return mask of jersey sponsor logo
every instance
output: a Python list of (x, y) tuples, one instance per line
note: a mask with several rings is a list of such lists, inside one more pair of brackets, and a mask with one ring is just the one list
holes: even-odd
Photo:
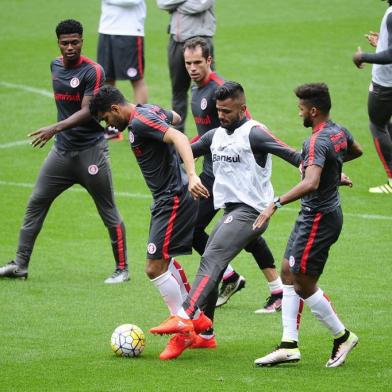
[(153, 243), (149, 243), (147, 246), (147, 250), (149, 254), (155, 254), (157, 249), (155, 244)]
[(128, 138), (131, 144), (133, 143), (135, 139), (134, 134), (130, 131), (128, 131)]
[(201, 110), (205, 110), (207, 107), (208, 103), (206, 98), (204, 96), (201, 101), (200, 106)]
[(95, 165), (90, 165), (88, 168), (88, 173), (91, 175), (95, 175), (97, 174), (99, 170), (97, 165), (93, 164)]
[(59, 93), (55, 93), (54, 96), (55, 100), (58, 101), (76, 102), (80, 102), (81, 100), (79, 92), (78, 93), (73, 95), (74, 94), (63, 93), (65, 94)]
[(294, 256), (291, 255), (289, 258), (289, 265), (291, 268), (294, 267), (295, 263), (295, 259)]
[(129, 77), (131, 77), (131, 78), (136, 76), (138, 72), (137, 73), (137, 69), (130, 67), (132, 68), (129, 68), (126, 72)]
[(241, 162), (240, 157), (239, 155), (233, 157), (228, 155), (223, 155), (213, 154), (212, 157), (212, 162), (221, 162), (221, 161), (229, 163), (239, 163)]
[(229, 215), (224, 221), (225, 224), (231, 223), (233, 220), (233, 216), (231, 215)]
[(78, 87), (80, 83), (80, 80), (76, 77), (75, 77), (71, 79), (70, 84), (71, 87), (74, 88)]
[(207, 117), (199, 116), (195, 116), (194, 119), (196, 124), (199, 125), (209, 125), (213, 122), (212, 121), (209, 115), (205, 116)]

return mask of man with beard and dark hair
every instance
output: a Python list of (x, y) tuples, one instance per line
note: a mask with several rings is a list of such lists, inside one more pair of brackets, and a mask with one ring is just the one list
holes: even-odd
[[(268, 226), (268, 221), (256, 230), (252, 230), (252, 224), (258, 215), (274, 199), (274, 191), (270, 180), (272, 172), (272, 161), (271, 154), (276, 155), (293, 165), (298, 167), (300, 163), (300, 154), (275, 137), (265, 125), (248, 118), (244, 90), (239, 83), (227, 81), (216, 89), (216, 106), (220, 127), (210, 130), (191, 146), (195, 157), (211, 154), (214, 179), (213, 190), (215, 209), (224, 208), (224, 214), (213, 228), (201, 259), (199, 268), (188, 296), (177, 313), (157, 327), (150, 329), (151, 334), (175, 334), (167, 347), (165, 359), (177, 358), (188, 346), (176, 344), (176, 335), (187, 332), (192, 333), (195, 329), (194, 320), (207, 303), (216, 301), (217, 287), (228, 264), (248, 245), (262, 234)], [(210, 318), (214, 316), (213, 309)]]
[(338, 189), (339, 185), (352, 186), (352, 182), (342, 171), (343, 163), (357, 158), (362, 155), (362, 150), (347, 129), (333, 122), (329, 116), (331, 101), (327, 85), (323, 83), (304, 84), (295, 89), (295, 93), (299, 100), (299, 114), (303, 119), (304, 126), (312, 129), (312, 135), (303, 143), (302, 156), (302, 181), (286, 193), (277, 198), (264, 209), (254, 223), (254, 229), (258, 230), (265, 225), (279, 208), (301, 198), (301, 210), (290, 235), (282, 263), (281, 276), (284, 285), (282, 307), (283, 336), (280, 344), (274, 352), (255, 360), (255, 366), (272, 366), (283, 363), (298, 362), (301, 356), (298, 346), (299, 328), (303, 304), (308, 305), (311, 311), (331, 333), (334, 338), (332, 354), (325, 367), (337, 367), (343, 364), (348, 354), (357, 344), (358, 338), (355, 334), (347, 330), (336, 314), (328, 297), (317, 285), (326, 263), (330, 248), (338, 239), (342, 228), (343, 218)]
[(392, 114), (392, 0), (388, 1), (389, 6), (386, 11), (382, 20), (380, 28), (380, 33), (370, 32), (366, 36), (370, 44), (376, 48), (376, 53), (363, 53), (360, 46), (353, 57), (353, 62), (358, 68), (362, 69), (365, 63), (369, 63), (373, 64), (372, 73), (372, 81), (369, 88), (368, 101), (368, 113), (370, 124), (370, 129), (376, 149), (387, 176), (387, 182), (379, 186), (369, 188), (370, 193), (380, 193), (392, 195), (392, 124), (391, 120)]
[(16, 258), (0, 268), (0, 277), (27, 279), (28, 268), (35, 241), (41, 229), (52, 202), (66, 190), (75, 184), (79, 184), (85, 188), (92, 197), (99, 213), (109, 233), (116, 265), (115, 272), (104, 282), (110, 284), (120, 283), (129, 280), (124, 224), (115, 203), (113, 189), (108, 147), (104, 137), (103, 129), (96, 120), (91, 117), (88, 104), (104, 81), (104, 74), (101, 66), (81, 55), (83, 40), (83, 27), (77, 20), (64, 20), (55, 28), (61, 56), (52, 61), (51, 68), (54, 95), (59, 121), (29, 134), (34, 138), (32, 142), (33, 147), (42, 147), (55, 135), (55, 143), (43, 164), (32, 194), (29, 200), (19, 238)]
[[(224, 84), (224, 80), (216, 72), (211, 69), (212, 56), (208, 41), (202, 37), (195, 37), (186, 41), (184, 45), (184, 54), (185, 66), (193, 82), (191, 106), (198, 134), (192, 141), (196, 141), (210, 130), (219, 127), (220, 123), (216, 107), (216, 101), (215, 92), (218, 87)], [(269, 314), (280, 310), (283, 289), (280, 277), (275, 267), (274, 258), (265, 240), (260, 236), (245, 247), (246, 251), (252, 254), (268, 283), (270, 294), (262, 308), (256, 310), (255, 314)], [(203, 170), (200, 176), (203, 183), (209, 190), (211, 197), (200, 200), (199, 211), (195, 227), (193, 243), (193, 247), (201, 256), (204, 252), (208, 239), (206, 228), (218, 212), (214, 207), (213, 194), (213, 184), (214, 180), (212, 158), (211, 154), (206, 154), (203, 158)], [(224, 306), (231, 297), (245, 286), (245, 278), (236, 272), (233, 267), (229, 264), (223, 275), (222, 281), (216, 306)], [(250, 112), (246, 112), (247, 118), (251, 119)], [(206, 307), (206, 314), (209, 314)]]

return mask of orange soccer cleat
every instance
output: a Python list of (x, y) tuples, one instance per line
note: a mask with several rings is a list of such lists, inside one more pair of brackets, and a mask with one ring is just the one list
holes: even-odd
[(199, 317), (196, 319), (194, 319), (192, 320), (194, 328), (196, 334), (199, 334), (211, 328), (212, 326), (212, 322), (201, 310)]
[(158, 326), (150, 329), (150, 333), (155, 334), (172, 334), (181, 333), (194, 332), (194, 328), (192, 320), (182, 318), (178, 316), (171, 316)]
[(217, 343), (214, 335), (212, 338), (207, 339), (199, 335), (196, 335), (195, 339), (191, 346), (189, 347), (192, 349), (212, 349), (217, 347)]
[(169, 341), (164, 351), (161, 353), (159, 358), (162, 360), (167, 360), (176, 358), (180, 356), (186, 348), (188, 348), (192, 345), (195, 340), (196, 336), (192, 331), (187, 333), (178, 333), (173, 336)]

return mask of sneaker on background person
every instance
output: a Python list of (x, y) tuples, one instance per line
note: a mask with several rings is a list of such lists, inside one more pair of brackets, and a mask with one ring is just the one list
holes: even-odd
[(218, 307), (222, 306), (227, 303), (231, 296), (245, 287), (246, 280), (243, 276), (236, 274), (225, 280), (223, 280), (221, 286), (219, 294), (216, 305), (216, 307)]
[(392, 179), (388, 179), (386, 183), (379, 186), (369, 188), (369, 192), (371, 193), (382, 194), (382, 193), (387, 194), (392, 194)]
[(4, 278), (19, 279), (24, 280), (28, 278), (28, 272), (27, 267), (23, 267), (18, 264), (13, 260), (11, 260), (11, 261), (4, 265), (5, 266), (0, 267), (0, 278)]
[(282, 301), (283, 292), (272, 294), (266, 299), (266, 301), (263, 307), (259, 309), (254, 312), (256, 314), (266, 314), (273, 313), (281, 311)]
[(128, 269), (116, 269), (111, 276), (107, 278), (104, 282), (104, 283), (109, 284), (116, 284), (125, 282), (130, 280), (129, 276), (129, 272)]

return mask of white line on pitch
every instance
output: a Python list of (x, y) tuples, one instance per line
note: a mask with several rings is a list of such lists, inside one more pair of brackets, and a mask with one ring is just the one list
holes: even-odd
[(0, 82), (0, 86), (4, 86), (4, 87), (12, 89), (16, 89), (25, 91), (37, 94), (48, 97), (53, 98), (53, 93), (47, 90), (43, 89), (36, 88), (24, 85), (17, 84), (1, 81)]
[[(43, 89), (36, 88), (25, 85), (17, 84), (1, 81), (0, 82), (0, 86), (2, 86), (7, 88), (20, 90), (37, 94), (47, 97), (53, 98), (53, 93), (47, 90)], [(22, 145), (26, 145), (29, 144), (29, 140), (21, 140), (17, 141), (7, 143), (1, 144), (0, 145), (0, 149), (10, 148)]]
[[(363, 219), (372, 220), (392, 220), (392, 216), (388, 216), (375, 214), (358, 214), (346, 212), (343, 216)], [(114, 192), (116, 196), (123, 197), (141, 199), (152, 199), (151, 195), (141, 193), (119, 192)], [(32, 189), (34, 186), (34, 184), (30, 183), (10, 182), (0, 180), (0, 185), (7, 186), (28, 188)], [(299, 208), (284, 207), (279, 211), (298, 212)], [(70, 188), (70, 191), (77, 192), (85, 192), (85, 190), (81, 188)]]
[[(133, 198), (140, 199), (152, 199), (151, 195), (139, 193), (121, 192), (114, 192), (115, 195), (121, 197)], [(15, 182), (1, 181), (0, 179), (0, 185), (14, 187), (28, 188), (31, 189), (35, 186), (31, 183), (23, 183)], [(87, 191), (83, 188), (72, 187), (72, 188), (68, 189), (73, 192), (85, 192)]]
[(29, 145), (30, 143), (30, 141), (28, 140), (20, 140), (18, 141), (10, 142), (2, 144), (0, 144), (0, 149), (3, 149), (10, 148), (22, 145)]

